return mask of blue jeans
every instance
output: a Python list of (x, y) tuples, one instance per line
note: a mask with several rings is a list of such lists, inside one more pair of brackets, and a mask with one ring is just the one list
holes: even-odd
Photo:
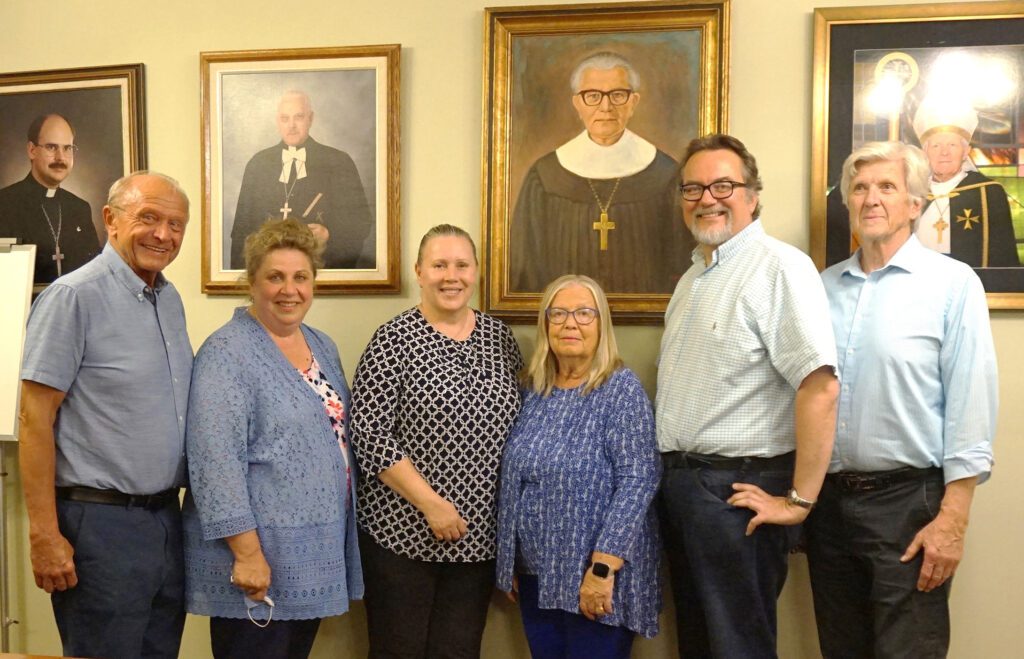
[(942, 472), (936, 469), (933, 475), (915, 481), (901, 482), (877, 491), (845, 492), (827, 478), (815, 509), (806, 523), (810, 573), (821, 652), (827, 658), (913, 657), (920, 658), (941, 658), (947, 655), (950, 635), (948, 603), (951, 581), (927, 593), (918, 591), (916, 585), (923, 559), (924, 549), (909, 563), (901, 563), (899, 559), (916, 534), (937, 515), (944, 491)]
[(799, 539), (799, 528), (763, 524), (748, 538), (744, 531), (753, 513), (725, 502), (733, 493), (732, 484), (740, 482), (757, 485), (770, 494), (784, 495), (791, 486), (792, 470), (759, 471), (753, 467), (736, 470), (726, 470), (674, 467), (666, 464), (659, 499), (665, 548), (668, 556), (676, 609), (679, 653), (681, 657), (709, 657), (753, 659), (776, 656), (776, 604), (787, 575), (789, 553)]
[(104, 504), (76, 502), (58, 499), (57, 510), (60, 531), (73, 547), (78, 584), (75, 588), (52, 593), (51, 600), (65, 655), (77, 657), (101, 657), (105, 659), (177, 658), (184, 622), (184, 562), (180, 510), (177, 500), (158, 510)]
[(635, 634), (625, 627), (612, 626), (589, 620), (580, 613), (572, 613), (558, 609), (541, 609), (538, 605), (538, 576), (519, 574), (518, 579), (519, 605), (532, 659), (628, 659)]

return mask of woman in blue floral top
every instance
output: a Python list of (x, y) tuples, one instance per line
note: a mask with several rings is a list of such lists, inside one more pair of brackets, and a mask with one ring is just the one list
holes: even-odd
[(355, 525), (355, 476), (348, 441), (349, 393), (335, 345), (325, 334), (302, 323), (311, 303), (322, 247), (309, 228), (295, 220), (270, 221), (245, 241), (246, 273), (253, 303), (235, 310), (232, 320), (208, 338), (196, 357), (191, 388), (186, 439), (191, 484), (183, 509), (186, 546), (186, 609), (191, 613), (209, 616), (214, 657), (307, 657), (322, 618), (347, 612), (350, 599), (362, 598), (363, 587)]
[(606, 297), (598, 284), (586, 276), (566, 275), (551, 283), (544, 294), (538, 320), (536, 350), (525, 376), (526, 398), (503, 455), (499, 499), (497, 587), (517, 595), (529, 644), (533, 657), (629, 657), (634, 635), (655, 636), (661, 601), (658, 572), (660, 547), (652, 499), (659, 484), (660, 468), (650, 403), (637, 377), (619, 359)]

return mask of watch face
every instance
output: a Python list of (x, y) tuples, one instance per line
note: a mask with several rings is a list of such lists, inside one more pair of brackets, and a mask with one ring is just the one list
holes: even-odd
[(594, 575), (600, 578), (607, 578), (609, 574), (610, 569), (608, 565), (600, 562), (595, 562), (592, 567), (592, 571)]

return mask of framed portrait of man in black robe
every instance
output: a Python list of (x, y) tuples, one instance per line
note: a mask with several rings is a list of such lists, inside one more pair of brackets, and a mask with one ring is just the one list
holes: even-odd
[(399, 288), (398, 141), (398, 96), (400, 45), (217, 52), (201, 53), (204, 167), (202, 291), (212, 294), (244, 294), (244, 243), (267, 220), (295, 219), (307, 225), (324, 244), (323, 265), (317, 276), (318, 292), (328, 294), (397, 292)]
[(726, 129), (729, 1), (704, 3), (674, 2), (499, 8), (485, 11), (484, 206), (483, 237), (486, 265), (481, 289), (483, 309), (508, 320), (531, 323), (545, 285), (562, 274), (574, 273), (591, 276), (605, 287), (617, 323), (659, 323), (678, 279), (689, 266), (695, 242), (684, 224), (678, 200), (679, 160), (691, 138)]
[(0, 74), (0, 237), (18, 239), (20, 243), (37, 245), (33, 283), (36, 292), (89, 261), (100, 252), (107, 239), (101, 215), (110, 185), (123, 176), (146, 166), (144, 68), (142, 64), (123, 65)]

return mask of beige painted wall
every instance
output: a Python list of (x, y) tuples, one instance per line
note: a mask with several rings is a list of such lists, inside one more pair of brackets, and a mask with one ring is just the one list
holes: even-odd
[[(199, 294), (201, 161), (198, 52), (212, 50), (402, 43), (402, 236), (405, 286), (400, 297), (319, 298), (308, 321), (329, 332), (339, 345), (349, 374), (374, 327), (417, 301), (411, 270), (416, 241), (426, 229), (442, 220), (458, 224), (479, 236), (482, 26), (485, 3), (472, 0), (393, 1), (367, 0), (307, 0), (283, 10), (281, 2), (261, 0), (234, 3), (188, 0), (161, 3), (118, 0), (87, 2), (55, 0), (41, 13), (37, 2), (6, 0), (0, 3), (0, 71), (35, 70), (139, 62), (146, 64), (150, 166), (179, 178), (192, 199), (195, 215), (180, 256), (167, 272), (183, 294), (194, 347), (226, 320), (239, 299), (210, 298)], [(809, 238), (808, 211), (813, 6), (842, 4), (831, 0), (733, 0), (730, 128), (758, 157), (765, 182), (765, 223), (772, 234), (806, 250)], [(1002, 406), (996, 448), (997, 464), (993, 480), (978, 490), (964, 562), (953, 591), (953, 657), (999, 657), (1019, 655), (1024, 639), (1018, 606), (1024, 578), (1017, 566), (1024, 555), (1024, 526), (1013, 480), (1024, 471), (1024, 447), (1016, 443), (1024, 430), (1024, 344), (1024, 313), (999, 313), (992, 318), (1000, 364)], [(20, 624), (12, 628), (12, 650), (56, 655), (61, 650), (47, 600), (32, 582), (26, 547), (26, 524), (15, 460), (10, 463), (11, 596)], [(780, 607), (780, 654), (785, 657), (817, 657), (805, 563), (798, 557)], [(364, 655), (366, 645), (362, 609), (358, 603), (352, 614), (325, 622), (314, 652), (315, 657)], [(516, 610), (495, 597), (485, 639), (485, 657), (527, 657)], [(622, 328), (618, 334), (626, 359), (652, 391), (659, 328)], [(209, 656), (206, 620), (189, 617), (181, 657)], [(636, 645), (636, 657), (671, 656), (675, 632), (667, 621), (659, 638)], [(532, 348), (528, 330), (518, 329), (525, 352)]]

